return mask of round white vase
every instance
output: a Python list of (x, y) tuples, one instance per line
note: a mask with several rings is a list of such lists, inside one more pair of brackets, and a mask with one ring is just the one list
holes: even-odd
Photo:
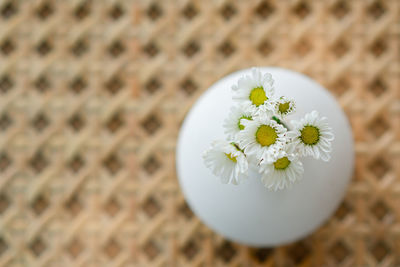
[(177, 172), (181, 188), (189, 205), (194, 212), (207, 226), (228, 239), (244, 244), (257, 247), (275, 246), (295, 241), (311, 233), (332, 215), (342, 199), (352, 175), (354, 160), (354, 151), (352, 133), (348, 120), (334, 97), (324, 88), (303, 74), (280, 68), (264, 67), (260, 71), (271, 73), (275, 83), (275, 95), (286, 96), (296, 101), (296, 112), (286, 120), (299, 119), (312, 110), (317, 110), (321, 116), (326, 116), (335, 136), (332, 146), (331, 161), (325, 162), (308, 157), (301, 159), (304, 166), (304, 177), (288, 189), (276, 192), (270, 191), (262, 185), (259, 173), (251, 172), (249, 179), (239, 185), (224, 184), (205, 167), (202, 157), (203, 151), (208, 148), (213, 140), (225, 138), (223, 123), (233, 105), (231, 87), (241, 76), (251, 73), (251, 69), (242, 70), (224, 77), (209, 88), (194, 105), (186, 117), (179, 134), (176, 158)]

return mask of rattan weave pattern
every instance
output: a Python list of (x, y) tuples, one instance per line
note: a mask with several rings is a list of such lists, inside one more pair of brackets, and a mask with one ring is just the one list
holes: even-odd
[[(259, 266), (391, 266), (400, 266), (400, 57), (399, 2), (395, 0), (250, 1), (174, 0), (157, 1), (81, 0), (0, 0), (0, 266)], [(313, 235), (297, 243), (273, 249), (251, 249), (225, 240), (208, 229), (189, 210), (178, 187), (175, 169), (175, 147), (179, 127), (186, 113), (194, 102), (211, 84), (230, 72), (255, 65), (284, 67), (305, 73), (333, 92), (351, 121), (356, 145), (356, 163), (354, 176), (344, 202), (333, 217)]]

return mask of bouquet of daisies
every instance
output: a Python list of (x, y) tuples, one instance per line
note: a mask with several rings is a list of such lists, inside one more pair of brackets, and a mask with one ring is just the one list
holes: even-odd
[(238, 104), (232, 107), (229, 116), (224, 122), (224, 127), (227, 140), (217, 140), (212, 143), (210, 148), (205, 151), (203, 156), (205, 164), (215, 175), (220, 177), (222, 183), (239, 184), (248, 178), (249, 166), (253, 165), (261, 174), (261, 181), (267, 188), (274, 191), (283, 189), (301, 179), (304, 171), (300, 157), (310, 156), (327, 162), (330, 158), (331, 146), (334, 137), (325, 117), (320, 117), (317, 111), (313, 111), (307, 114), (299, 121), (291, 121), (290, 125), (284, 121), (286, 117), (295, 111), (295, 102), (291, 99), (281, 96), (277, 98), (274, 94), (274, 82), (270, 73), (261, 73), (257, 68), (253, 68), (251, 74), (240, 78), (236, 84), (232, 86), (233, 100)]

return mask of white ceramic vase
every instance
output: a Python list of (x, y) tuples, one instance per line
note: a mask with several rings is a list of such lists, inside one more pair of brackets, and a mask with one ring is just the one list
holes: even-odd
[(242, 70), (224, 77), (209, 88), (194, 105), (186, 117), (179, 134), (176, 158), (177, 172), (181, 188), (189, 205), (196, 215), (209, 227), (226, 238), (244, 244), (257, 247), (275, 246), (298, 240), (311, 233), (332, 215), (344, 196), (353, 171), (354, 155), (352, 132), (347, 118), (335, 99), (327, 90), (303, 74), (280, 68), (263, 67), (260, 71), (271, 73), (275, 83), (275, 94), (289, 97), (295, 99), (297, 110), (288, 119), (299, 119), (312, 110), (317, 110), (321, 116), (326, 116), (335, 136), (332, 146), (331, 161), (325, 162), (308, 157), (301, 159), (305, 169), (303, 179), (296, 183), (290, 188), (281, 191), (273, 192), (264, 187), (257, 172), (251, 172), (248, 180), (239, 185), (222, 184), (203, 163), (202, 154), (214, 139), (226, 139), (222, 124), (233, 104), (231, 87), (242, 75), (250, 74), (251, 69)]

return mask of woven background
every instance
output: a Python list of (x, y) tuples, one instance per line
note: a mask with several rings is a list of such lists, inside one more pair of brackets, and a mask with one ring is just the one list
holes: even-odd
[[(381, 1), (360, 0), (348, 1), (333, 0), (315, 1), (155, 1), (104, 1), (57, 0), (51, 1), (0, 1), (0, 266), (299, 266), (400, 266), (400, 54), (399, 2), (395, 0)], [(333, 92), (351, 121), (356, 143), (356, 165), (353, 179), (344, 201), (334, 216), (313, 235), (297, 243), (273, 249), (253, 249), (229, 242), (209, 230), (188, 209), (178, 186), (175, 170), (175, 144), (180, 124), (193, 103), (211, 84), (230, 72), (255, 65), (285, 67), (307, 74)]]

